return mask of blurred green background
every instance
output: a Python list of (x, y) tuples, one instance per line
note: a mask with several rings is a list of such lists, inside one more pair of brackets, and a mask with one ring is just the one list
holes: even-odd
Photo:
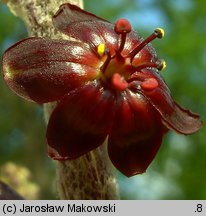
[[(130, 20), (135, 30), (145, 37), (152, 32), (154, 28), (161, 27), (165, 29), (166, 34), (164, 39), (154, 41), (153, 44), (157, 51), (160, 58), (164, 58), (167, 63), (167, 67), (162, 74), (169, 86), (174, 97), (178, 103), (200, 114), (203, 121), (206, 119), (206, 17), (205, 0), (182, 0), (178, 1), (168, 0), (132, 0), (128, 2), (127, 0), (106, 0), (102, 1), (96, 0), (93, 1), (85, 0), (85, 9), (90, 11), (113, 22), (122, 17), (126, 18)], [(46, 156), (45, 133), (46, 127), (45, 127), (42, 107), (36, 105), (25, 101), (13, 94), (0, 78), (0, 166), (1, 170), (0, 177), (16, 187), (19, 187), (14, 179), (26, 171), (28, 178), (24, 181), (23, 190), (19, 190), (22, 194), (29, 189), (36, 199), (57, 199), (55, 188), (55, 164)], [(118, 171), (117, 174), (121, 197), (123, 199), (206, 199), (206, 126), (194, 135), (188, 136), (179, 135), (171, 131), (165, 136), (161, 149), (146, 174), (141, 175), (130, 178), (124, 177)], [(0, 2), (0, 56), (10, 45), (27, 36), (24, 25), (20, 20), (12, 15), (4, 4)], [(35, 198), (28, 195), (27, 198)]]

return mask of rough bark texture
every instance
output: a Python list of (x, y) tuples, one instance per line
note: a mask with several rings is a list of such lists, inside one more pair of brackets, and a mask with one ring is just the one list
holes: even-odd
[[(84, 156), (76, 160), (61, 162), (57, 162), (57, 190), (61, 199), (118, 199), (117, 187), (116, 180), (113, 174), (113, 169), (110, 161), (108, 158), (106, 146), (105, 144)], [(12, 0), (3, 0), (6, 2), (13, 14), (22, 18), (26, 25), (30, 36), (35, 36), (55, 38), (65, 38), (66, 36), (55, 30), (52, 24), (52, 16), (57, 10), (62, 3), (70, 2), (83, 8), (82, 0)], [(45, 104), (44, 106), (46, 123), (48, 122), (49, 116), (55, 104)]]

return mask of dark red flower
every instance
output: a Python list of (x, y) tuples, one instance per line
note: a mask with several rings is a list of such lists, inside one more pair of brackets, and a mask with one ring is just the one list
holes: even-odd
[(144, 172), (155, 156), (161, 144), (164, 133), (171, 129), (182, 134), (190, 134), (195, 132), (203, 125), (198, 115), (177, 105), (171, 96), (169, 90), (159, 72), (165, 66), (165, 62), (157, 58), (155, 50), (149, 43), (156, 38), (162, 38), (164, 33), (159, 27), (145, 40), (132, 30), (129, 22), (124, 19), (118, 20), (114, 26), (109, 22), (70, 4), (63, 4), (53, 18), (54, 27), (73, 39), (67, 40), (53, 40), (46, 38), (28, 38), (17, 43), (6, 51), (3, 58), (3, 76), (5, 81), (14, 92), (25, 99), (39, 103), (57, 101), (57, 105), (50, 117), (47, 130), (48, 153), (53, 159), (60, 160), (74, 159), (101, 145), (108, 135), (108, 154), (115, 167), (128, 176)]

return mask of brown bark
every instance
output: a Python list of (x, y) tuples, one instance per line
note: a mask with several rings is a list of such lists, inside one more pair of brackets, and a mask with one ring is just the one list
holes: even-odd
[[(106, 143), (100, 147), (84, 156), (81, 157), (75, 160), (70, 160), (62, 162), (57, 162), (57, 189), (61, 199), (118, 199), (117, 187), (116, 180), (114, 176), (112, 166), (107, 154)], [(82, 0), (12, 0), (3, 0), (6, 2), (13, 14), (22, 18), (26, 25), (28, 30), (29, 36), (34, 36), (56, 38), (65, 38), (66, 36), (55, 30), (52, 24), (52, 15), (58, 10), (59, 6), (63, 3), (69, 2), (77, 5), (83, 8), (83, 4)], [(46, 122), (48, 122), (49, 116), (55, 104), (44, 104), (45, 116)]]

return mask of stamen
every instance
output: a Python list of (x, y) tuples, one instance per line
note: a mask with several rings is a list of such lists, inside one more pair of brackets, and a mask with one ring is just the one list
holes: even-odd
[(147, 62), (137, 66), (133, 65), (134, 66), (136, 70), (140, 70), (146, 68), (155, 68), (160, 71), (164, 70), (166, 68), (166, 64), (165, 60), (161, 59), (160, 59), (155, 62)]
[(100, 68), (103, 73), (104, 73), (111, 60), (111, 58), (112, 58), (109, 50), (107, 49), (105, 49), (105, 53), (104, 51), (105, 55), (107, 55), (107, 58), (104, 63), (101, 67), (102, 68)]
[(135, 55), (140, 51), (149, 43), (155, 39), (158, 38), (162, 38), (164, 35), (164, 30), (160, 28), (156, 28), (158, 29), (155, 29), (153, 33), (145, 39), (138, 45), (137, 46), (131, 53), (129, 53), (128, 57), (132, 58), (131, 59), (131, 61), (132, 61)]
[(157, 69), (160, 71), (164, 70), (166, 68), (166, 64), (165, 60), (162, 59), (161, 58), (157, 64)]
[(165, 34), (163, 29), (161, 28), (157, 28), (153, 31), (157, 34), (157, 37), (161, 39), (162, 38), (164, 37), (164, 33)]
[(99, 44), (97, 48), (97, 52), (101, 58), (105, 53), (105, 44)]
[(114, 29), (116, 33), (121, 35), (120, 41), (120, 45), (118, 49), (118, 50), (120, 53), (123, 49), (126, 41), (126, 37), (127, 33), (131, 32), (132, 29), (130, 24), (128, 20), (126, 19), (120, 19), (116, 22), (115, 27)]
[(136, 67), (134, 66), (136, 70), (141, 70), (141, 69), (150, 67), (151, 68), (157, 68), (158, 64), (157, 66), (157, 63), (153, 62), (148, 62), (144, 63), (140, 65), (139, 65)]

